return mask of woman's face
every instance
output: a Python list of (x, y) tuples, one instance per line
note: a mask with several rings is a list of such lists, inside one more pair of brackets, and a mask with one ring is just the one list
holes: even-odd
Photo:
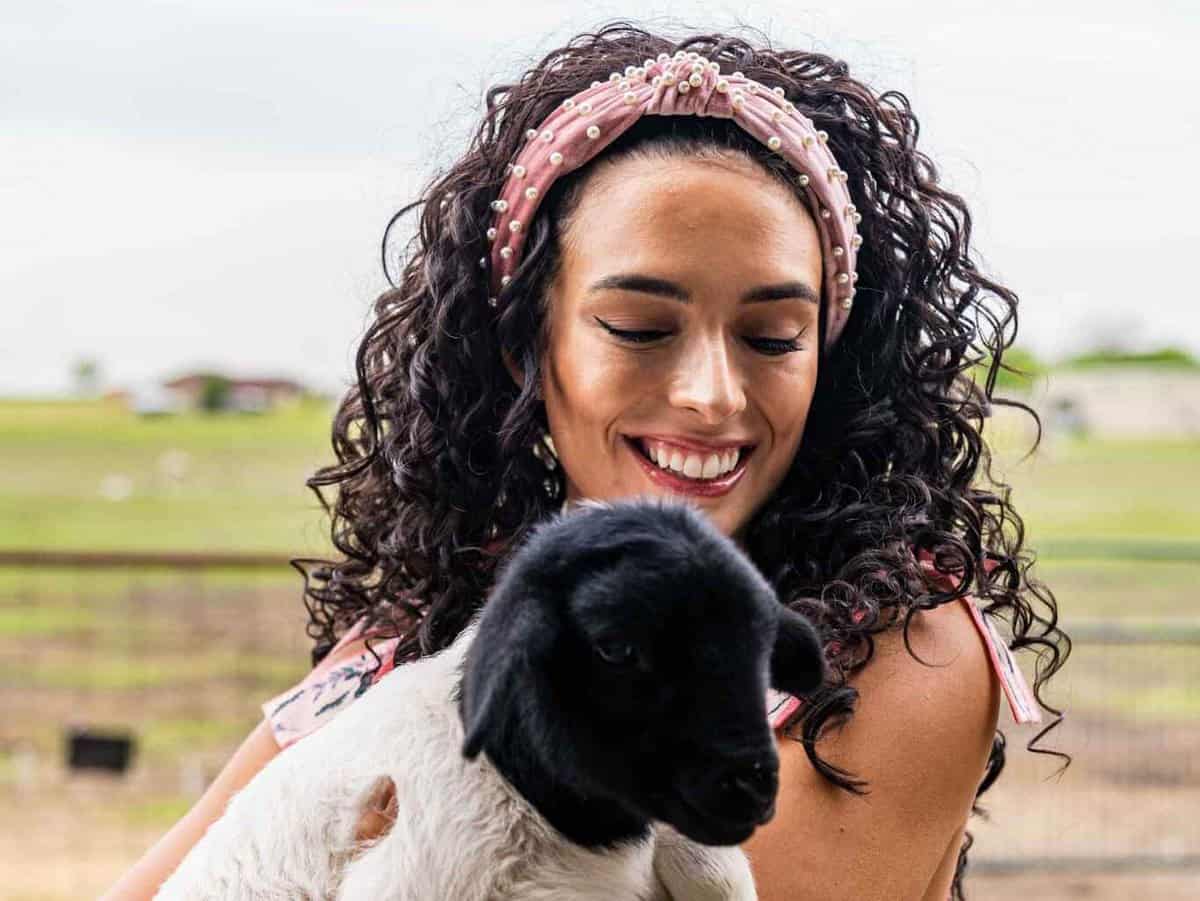
[[(817, 380), (819, 291), (823, 281), (820, 239), (811, 215), (789, 191), (748, 160), (733, 156), (727, 163), (623, 159), (594, 174), (565, 230), (560, 269), (550, 288), (549, 339), (541, 385), (550, 428), (567, 480), (566, 501), (650, 495), (686, 498), (702, 508), (725, 534), (735, 536), (782, 481), (799, 446)], [(670, 476), (643, 455), (644, 450), (684, 471)], [(731, 463), (731, 452), (748, 445), (732, 473), (712, 475)], [(617, 331), (661, 333), (640, 344)]]

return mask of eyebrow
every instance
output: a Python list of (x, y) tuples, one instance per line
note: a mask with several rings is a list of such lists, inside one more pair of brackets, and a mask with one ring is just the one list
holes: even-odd
[[(603, 277), (590, 286), (588, 293), (605, 290), (620, 290), (646, 293), (671, 298), (690, 305), (692, 297), (682, 286), (665, 279), (633, 273), (622, 273)], [(777, 284), (756, 287), (746, 292), (741, 298), (741, 303), (753, 303), (795, 298), (818, 304), (819, 296), (808, 284), (798, 281), (790, 281)]]

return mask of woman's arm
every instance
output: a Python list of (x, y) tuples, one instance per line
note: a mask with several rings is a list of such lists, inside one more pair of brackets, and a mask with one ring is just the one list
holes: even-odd
[(962, 603), (952, 603), (914, 617), (910, 634), (912, 648), (931, 668), (910, 656), (898, 632), (878, 637), (875, 656), (854, 682), (861, 694), (858, 710), (843, 729), (833, 731), (819, 743), (823, 758), (869, 781), (868, 794), (859, 798), (832, 786), (811, 767), (801, 743), (784, 737), (780, 742), (781, 774), (776, 817), (745, 844), (762, 901), (864, 899), (907, 901), (947, 897), (962, 829), (985, 769), (998, 717), (1000, 690), (981, 639)]
[(246, 785), (280, 750), (269, 723), (264, 719), (246, 738), (196, 804), (160, 839), (143, 856), (103, 897), (100, 901), (140, 901), (152, 898), (160, 886), (171, 874), (209, 826), (219, 818), (232, 795)]

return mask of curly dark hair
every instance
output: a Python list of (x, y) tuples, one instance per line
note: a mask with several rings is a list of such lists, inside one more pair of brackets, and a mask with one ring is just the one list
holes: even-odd
[[(498, 562), (561, 503), (542, 489), (547, 470), (529, 450), (548, 422), (537, 388), (545, 344), (546, 286), (558, 268), (562, 229), (597, 161), (557, 180), (530, 225), (524, 259), (495, 309), (486, 302), (489, 209), (525, 136), (564, 100), (610, 73), (664, 53), (692, 50), (784, 93), (827, 134), (861, 218), (856, 305), (838, 345), (823, 354), (803, 442), (782, 484), (744, 528), (743, 546), (785, 603), (812, 618), (824, 632), (834, 677), (788, 728), (826, 779), (849, 791), (864, 791), (864, 784), (821, 758), (818, 739), (829, 726), (852, 717), (858, 695), (847, 679), (871, 660), (875, 634), (907, 627), (913, 615), (973, 594), (987, 613), (1006, 622), (1013, 647), (1036, 655), (1034, 693), (1052, 720), (1029, 744), (1032, 750), (1062, 718), (1043, 692), (1070, 652), (1052, 592), (1030, 574), (1033, 559), (1007, 485), (994, 476), (982, 426), (994, 405), (1014, 406), (1038, 420), (1026, 405), (993, 396), (996, 378), (1017, 329), (1016, 294), (982, 274), (970, 258), (971, 216), (962, 198), (940, 187), (936, 167), (917, 147), (919, 125), (903, 93), (877, 93), (849, 75), (848, 64), (820, 53), (775, 49), (760, 35), (701, 34), (675, 41), (619, 20), (549, 53), (516, 81), (488, 89), (484, 117), (465, 154), (392, 219), (420, 210), (419, 226), (401, 256), (402, 273), (378, 299), (356, 358), (357, 382), (337, 408), (331, 439), (338, 463), (320, 468), (307, 482), (331, 518), (331, 539), (343, 560), (293, 560), (303, 575), (315, 663), (353, 622), (364, 618), (374, 634), (398, 636), (397, 664), (446, 647), (485, 601)], [(726, 120), (646, 116), (597, 158), (604, 161), (646, 146), (684, 155), (712, 147), (746, 155), (808, 202), (787, 164)], [(980, 791), (990, 786), (1004, 765), (1004, 737), (998, 731)], [(526, 374), (519, 388), (503, 365), (501, 347)], [(918, 564), (920, 553), (930, 553), (944, 578), (934, 578)], [(968, 836), (955, 874), (954, 897), (961, 897)], [(336, 485), (332, 507), (321, 490)]]

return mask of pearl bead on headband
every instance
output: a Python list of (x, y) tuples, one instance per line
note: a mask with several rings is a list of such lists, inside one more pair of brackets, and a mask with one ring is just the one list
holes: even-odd
[(733, 119), (742, 129), (789, 162), (819, 213), (816, 221), (821, 240), (827, 303), (826, 346), (832, 346), (842, 331), (853, 303), (857, 251), (863, 241), (854, 228), (860, 220), (845, 183), (847, 178), (827, 146), (828, 136), (785, 99), (783, 87), (771, 89), (737, 72), (722, 77), (718, 65), (693, 52), (678, 51), (674, 56), (664, 53), (640, 66), (630, 66), (566, 100), (538, 128), (526, 131), (527, 142), (508, 169), (508, 177), (498, 198), (490, 205), (497, 215), (487, 233), (491, 243), (490, 305), (495, 306), (519, 264), (526, 231), (542, 198), (557, 178), (584, 165), (644, 115), (698, 115)]

